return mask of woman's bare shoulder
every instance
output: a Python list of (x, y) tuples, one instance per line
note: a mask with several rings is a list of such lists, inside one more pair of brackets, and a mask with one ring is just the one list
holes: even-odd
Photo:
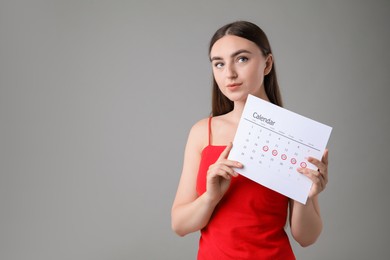
[(208, 126), (209, 118), (204, 118), (198, 121), (192, 126), (191, 131), (198, 132), (204, 132), (202, 131), (207, 130)]
[(208, 143), (208, 126), (209, 118), (203, 118), (195, 123), (192, 127), (189, 134), (188, 141), (191, 144), (196, 146), (200, 150), (202, 150)]

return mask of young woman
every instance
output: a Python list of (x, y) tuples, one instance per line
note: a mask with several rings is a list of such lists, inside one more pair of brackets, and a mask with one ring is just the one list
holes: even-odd
[(200, 230), (201, 234), (197, 259), (295, 259), (287, 236), (284, 229), (288, 215), (292, 235), (297, 242), (303, 246), (308, 246), (315, 242), (323, 227), (318, 202), (318, 194), (324, 190), (328, 180), (328, 153), (326, 149), (322, 160), (309, 157), (308, 160), (317, 167), (318, 171), (298, 168), (298, 172), (310, 178), (313, 182), (306, 205), (301, 204), (248, 179), (236, 173), (233, 169), (243, 167), (242, 163), (227, 159), (248, 93), (280, 106), (282, 105), (272, 52), (266, 35), (258, 26), (249, 22), (239, 21), (224, 26), (215, 33), (210, 42), (209, 53), (214, 78), (212, 104), (212, 116), (196, 123), (191, 129), (186, 146), (182, 174), (172, 209), (172, 229), (181, 236)]

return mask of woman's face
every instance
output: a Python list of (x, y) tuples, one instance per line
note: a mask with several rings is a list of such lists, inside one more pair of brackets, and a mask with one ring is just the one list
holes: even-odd
[(222, 93), (228, 98), (233, 101), (245, 101), (248, 95), (251, 94), (260, 97), (264, 99), (268, 99), (265, 93), (263, 84), (264, 76), (268, 74), (272, 67), (272, 54), (265, 58), (258, 46), (254, 43), (244, 38), (231, 35), (227, 35), (216, 41), (212, 47), (210, 54), (210, 59), (212, 64), (214, 77)]

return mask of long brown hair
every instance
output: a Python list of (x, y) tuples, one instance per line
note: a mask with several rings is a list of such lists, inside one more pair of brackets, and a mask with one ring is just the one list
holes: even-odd
[[(226, 25), (217, 30), (211, 39), (209, 46), (209, 55), (215, 42), (226, 35), (232, 35), (244, 38), (255, 43), (260, 49), (263, 55), (266, 56), (273, 53), (267, 37), (263, 30), (253, 23), (245, 21), (237, 21)], [(213, 75), (212, 100), (212, 116), (216, 116), (225, 114), (233, 110), (235, 104), (225, 96), (220, 90)], [(264, 78), (264, 83), (265, 91), (271, 103), (282, 106), (282, 101), (276, 74), (275, 63), (273, 63), (272, 69)]]

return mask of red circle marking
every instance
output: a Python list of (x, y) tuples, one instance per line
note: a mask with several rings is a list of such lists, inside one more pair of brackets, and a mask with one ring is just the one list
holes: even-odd
[(295, 158), (292, 158), (291, 161), (292, 164), (296, 164), (296, 162), (297, 162)]
[(277, 150), (273, 150), (272, 153), (272, 155), (276, 156), (278, 153), (278, 151)]
[(265, 152), (269, 150), (268, 146), (263, 146), (263, 151), (265, 151)]
[(282, 160), (286, 160), (287, 158), (288, 157), (284, 154), (281, 155)]
[(301, 162), (300, 165), (302, 168), (306, 168), (307, 166), (308, 165), (304, 162)]

